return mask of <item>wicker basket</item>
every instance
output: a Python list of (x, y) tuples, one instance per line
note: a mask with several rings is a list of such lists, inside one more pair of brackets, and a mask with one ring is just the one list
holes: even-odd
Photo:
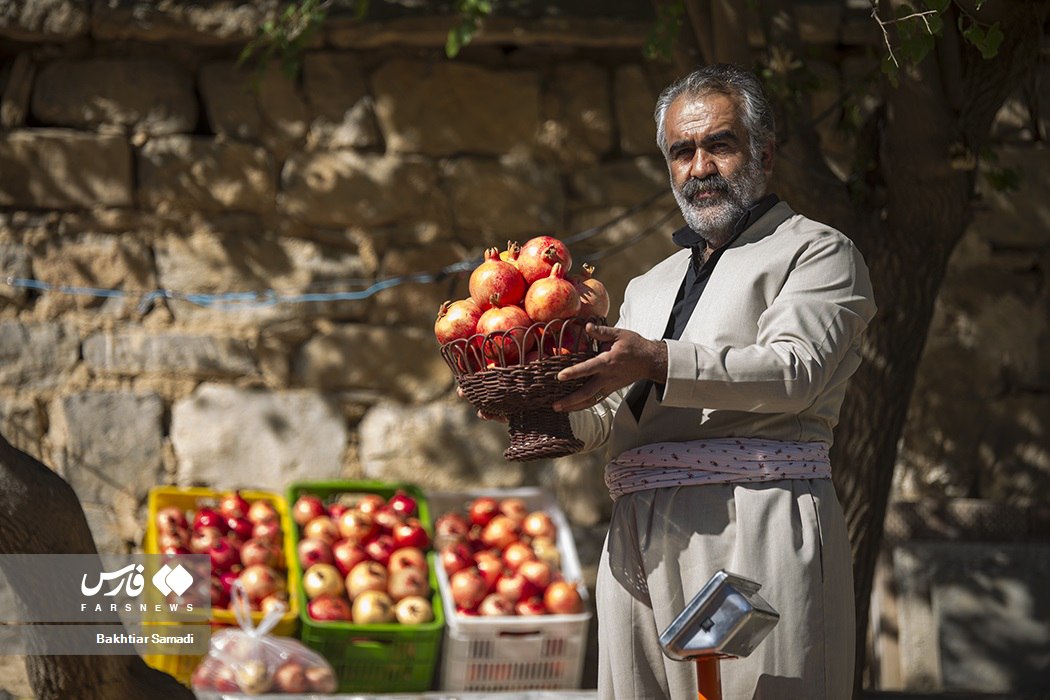
[(577, 452), (583, 444), (573, 435), (567, 414), (553, 411), (553, 403), (577, 390), (586, 382), (586, 378), (560, 382), (556, 375), (563, 369), (597, 355), (598, 345), (583, 332), (587, 322), (604, 323), (603, 318), (574, 319), (552, 321), (453, 341), (442, 346), (441, 353), (455, 376), (464, 394), (474, 407), (486, 415), (506, 417), (509, 423), (510, 445), (504, 453), (505, 460), (526, 461), (565, 456)]

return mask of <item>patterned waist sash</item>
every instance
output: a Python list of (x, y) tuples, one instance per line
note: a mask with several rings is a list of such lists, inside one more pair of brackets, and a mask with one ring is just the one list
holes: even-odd
[(829, 446), (822, 442), (797, 442), (750, 438), (727, 438), (682, 442), (654, 443), (626, 451), (607, 464), (604, 478), (614, 501), (625, 494), (643, 490), (682, 485), (753, 482), (787, 479), (809, 479), (830, 478)]

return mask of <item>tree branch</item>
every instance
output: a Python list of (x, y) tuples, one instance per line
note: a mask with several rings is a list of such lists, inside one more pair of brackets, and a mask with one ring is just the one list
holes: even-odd
[(714, 54), (716, 62), (732, 63), (750, 68), (753, 61), (753, 56), (748, 40), (748, 24), (745, 4), (728, 0), (713, 0), (711, 13), (714, 38)]
[(713, 15), (710, 0), (684, 0), (687, 20), (692, 29), (692, 33), (700, 50), (702, 58), (705, 63), (715, 63), (717, 54), (715, 44)]
[[(778, 163), (774, 170), (774, 188), (786, 198), (800, 213), (812, 215), (819, 211), (827, 223), (847, 232), (856, 230), (861, 219), (850, 201), (846, 187), (830, 168), (824, 159), (812, 112), (812, 99), (803, 91), (796, 91), (789, 97), (797, 99), (797, 105), (788, 105), (785, 100), (779, 101), (777, 111)], [(787, 0), (762, 0), (760, 6), (764, 44), (768, 52), (775, 46), (780, 51), (782, 60), (775, 62), (767, 59), (767, 64), (774, 73), (774, 78), (789, 84), (794, 61), (801, 61), (804, 53), (792, 4)]]

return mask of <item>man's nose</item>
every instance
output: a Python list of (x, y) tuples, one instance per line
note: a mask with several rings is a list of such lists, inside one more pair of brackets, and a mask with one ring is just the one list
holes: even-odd
[(717, 173), (717, 168), (714, 161), (704, 149), (697, 148), (695, 152), (693, 159), (690, 165), (690, 176), (701, 179)]

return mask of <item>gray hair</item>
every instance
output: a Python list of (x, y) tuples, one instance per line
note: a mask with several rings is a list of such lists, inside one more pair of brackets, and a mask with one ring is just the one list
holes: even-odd
[(722, 94), (737, 98), (742, 106), (742, 119), (749, 136), (752, 155), (757, 157), (768, 143), (775, 139), (775, 126), (772, 106), (755, 74), (741, 67), (730, 64), (712, 64), (703, 67), (669, 85), (660, 95), (656, 103), (654, 115), (657, 128), (656, 138), (658, 146), (666, 158), (668, 154), (665, 138), (665, 116), (670, 105), (681, 95), (700, 96), (713, 93)]

